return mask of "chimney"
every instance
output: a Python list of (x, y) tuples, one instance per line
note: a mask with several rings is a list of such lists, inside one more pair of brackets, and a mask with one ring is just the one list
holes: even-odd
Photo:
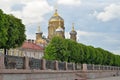
[(28, 42), (31, 43), (31, 39), (28, 39)]
[(32, 40), (30, 41), (33, 43), (36, 41)]

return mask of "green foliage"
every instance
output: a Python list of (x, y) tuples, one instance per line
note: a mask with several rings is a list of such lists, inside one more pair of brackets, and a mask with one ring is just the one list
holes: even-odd
[(54, 37), (45, 49), (45, 54), (44, 58), (46, 59), (53, 60), (65, 61), (70, 62), (81, 63), (94, 64), (109, 65), (116, 66), (120, 66), (120, 56), (118, 55), (112, 54), (112, 53), (101, 48), (95, 48), (91, 46), (87, 46), (83, 44), (79, 43), (76, 42), (69, 39), (63, 39), (59, 37)]
[(4, 15), (2, 10), (0, 10), (0, 47), (5, 45), (5, 44), (8, 39), (7, 38), (7, 34), (8, 26), (7, 19), (5, 17), (5, 13)]
[(17, 18), (12, 15), (5, 14), (1, 11), (3, 10), (0, 10), (0, 48), (8, 49), (13, 48), (15, 48), (21, 46), (25, 39), (26, 39), (25, 30), (25, 26), (23, 25), (21, 20)]

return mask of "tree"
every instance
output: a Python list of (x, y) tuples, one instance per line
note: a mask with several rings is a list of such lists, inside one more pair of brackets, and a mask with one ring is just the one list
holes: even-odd
[(87, 46), (83, 44), (79, 43), (76, 42), (69, 39), (63, 39), (59, 37), (54, 37), (52, 40), (45, 49), (45, 54), (44, 58), (46, 59), (53, 60), (65, 61), (70, 62), (80, 63), (84, 64), (82, 63), (92, 64), (107, 65), (116, 66), (120, 66), (120, 55), (117, 55), (113, 54), (110, 52), (101, 48), (95, 48), (91, 46)]
[(4, 15), (2, 10), (0, 10), (0, 48), (3, 46), (5, 46), (5, 44), (8, 39), (7, 38), (7, 34), (8, 26), (7, 19), (5, 17), (5, 13)]
[(68, 39), (64, 39), (63, 42), (64, 48), (65, 48), (64, 52), (65, 56), (64, 58), (66, 58), (66, 61), (69, 62), (75, 62), (75, 64), (78, 60), (79, 59), (75, 57), (78, 57), (79, 50), (78, 43), (72, 40)]
[(63, 39), (60, 37), (54, 37), (46, 48), (45, 50), (45, 54), (44, 58), (50, 60), (56, 60), (65, 61), (64, 58), (65, 60), (64, 56), (64, 52)]
[(1, 22), (0, 27), (0, 40), (1, 38), (0, 42), (1, 46), (0, 44), (0, 48), (3, 48), (5, 51), (4, 51), (6, 55), (6, 48), (7, 49), (13, 48), (20, 47), (26, 38), (25, 32), (25, 28), (24, 23), (23, 25), (21, 20), (17, 18), (12, 15), (5, 14), (1, 11), (3, 10), (0, 10), (0, 16), (1, 14), (0, 19), (1, 17), (0, 22)]

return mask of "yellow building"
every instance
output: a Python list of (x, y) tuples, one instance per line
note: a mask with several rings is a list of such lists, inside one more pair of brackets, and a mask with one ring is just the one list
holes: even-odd
[(51, 40), (55, 35), (56, 37), (56, 29), (60, 28), (58, 27), (60, 26), (63, 30), (61, 34), (63, 38), (65, 38), (64, 31), (65, 31), (64, 22), (63, 18), (60, 16), (59, 15), (57, 11), (57, 9), (56, 9), (54, 14), (50, 19), (48, 25), (49, 23), (48, 30), (48, 39)]
[(40, 30), (40, 26), (38, 26), (38, 32), (36, 34), (36, 38), (35, 42), (36, 44), (44, 47), (47, 43), (45, 39), (44, 40), (42, 34), (44, 33)]
[[(55, 36), (59, 36), (63, 38), (65, 38), (65, 30), (64, 23), (64, 19), (60, 16), (59, 15), (57, 11), (57, 9), (56, 9), (53, 15), (50, 19), (48, 25), (49, 23), (48, 30), (48, 39), (50, 40)], [(74, 25), (72, 25), (72, 31), (70, 33), (70, 39), (74, 40), (75, 42), (77, 40), (77, 36), (76, 38), (77, 33), (74, 29)]]

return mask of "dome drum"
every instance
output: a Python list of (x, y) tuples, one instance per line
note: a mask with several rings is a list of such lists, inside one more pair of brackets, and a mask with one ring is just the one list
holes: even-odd
[(72, 35), (76, 35), (78, 33), (75, 31), (71, 31), (70, 34)]

